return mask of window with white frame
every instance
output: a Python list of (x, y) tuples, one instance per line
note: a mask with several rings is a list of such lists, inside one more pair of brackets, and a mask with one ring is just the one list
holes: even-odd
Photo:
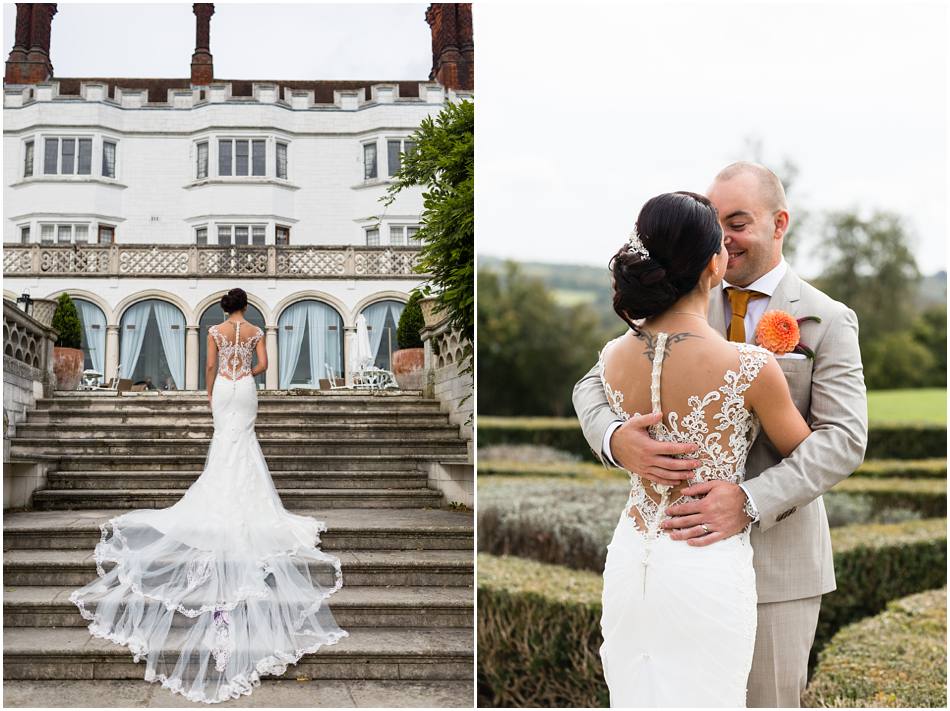
[(46, 137), (44, 143), (44, 173), (50, 175), (90, 175), (92, 160), (92, 138), (72, 137)]
[(417, 246), (422, 243), (415, 237), (420, 227), (408, 225), (389, 225), (390, 245), (395, 246)]
[[(89, 223), (41, 223), (40, 228), (41, 243), (50, 244), (54, 243), (61, 244), (69, 244), (74, 243), (81, 244), (88, 243), (89, 239), (90, 227)], [(29, 228), (25, 227), (25, 235), (21, 230), (21, 240), (29, 241)]]
[(391, 177), (397, 173), (401, 165), (401, 158), (404, 153), (409, 153), (413, 151), (415, 147), (415, 142), (407, 138), (387, 139), (387, 153), (388, 175)]
[(28, 244), (30, 241), (30, 225), (20, 226), (20, 240), (22, 244)]
[(282, 179), (287, 179), (288, 175), (288, 144), (284, 142), (276, 142), (276, 177)]
[(208, 230), (207, 226), (200, 226), (195, 228), (195, 239), (197, 245), (207, 245), (207, 236)]
[(208, 150), (209, 146), (207, 141), (203, 141), (196, 144), (196, 179), (204, 179), (208, 177), (208, 170), (209, 154)]
[(377, 162), (377, 146), (375, 141), (368, 143), (363, 143), (364, 174), (364, 180), (374, 179), (378, 177)]
[(262, 139), (218, 139), (218, 176), (264, 176), (266, 172), (266, 141)]
[(379, 229), (375, 227), (371, 228), (366, 228), (365, 232), (366, 236), (366, 246), (380, 246)]
[(290, 227), (278, 225), (275, 228), (275, 244), (279, 246), (284, 245), (289, 245), (290, 241)]
[(33, 175), (34, 157), (34, 140), (25, 141), (24, 164), (24, 177), (30, 177)]
[(102, 177), (116, 178), (116, 158), (117, 142), (104, 139), (102, 150)]
[(218, 245), (234, 245), (238, 246), (251, 244), (260, 246), (266, 244), (265, 238), (266, 234), (266, 225), (260, 224), (230, 224), (226, 225), (217, 225)]

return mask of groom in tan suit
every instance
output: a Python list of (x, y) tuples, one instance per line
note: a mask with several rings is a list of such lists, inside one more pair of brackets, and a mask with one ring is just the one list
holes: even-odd
[[(821, 322), (807, 321), (801, 324), (801, 343), (813, 350), (815, 358), (779, 356), (794, 402), (814, 432), (784, 461), (763, 432), (749, 451), (744, 484), (714, 481), (692, 485), (682, 493), (703, 498), (669, 508), (672, 518), (663, 524), (677, 539), (693, 539), (693, 545), (708, 545), (738, 532), (751, 521), (758, 599), (758, 625), (747, 702), (750, 707), (798, 707), (807, 676), (807, 664), (816, 629), (822, 595), (836, 589), (828, 521), (821, 496), (856, 469), (863, 460), (867, 438), (867, 403), (855, 312), (795, 276), (782, 257), (783, 238), (790, 221), (782, 184), (773, 172), (755, 163), (734, 163), (719, 172), (707, 194), (719, 213), (729, 258), (724, 284), (711, 290), (708, 322), (730, 340), (752, 342), (759, 319), (766, 310), (782, 310), (798, 318), (817, 315)], [(699, 461), (671, 457), (692, 452), (696, 445), (655, 442), (645, 430), (663, 415), (647, 415), (622, 422), (611, 412), (595, 365), (574, 387), (573, 403), (588, 443), (602, 463), (619, 466), (659, 483), (676, 484), (689, 477)]]

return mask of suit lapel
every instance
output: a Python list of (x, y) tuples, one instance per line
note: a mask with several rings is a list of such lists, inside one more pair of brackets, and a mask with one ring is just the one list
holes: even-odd
[(798, 316), (798, 310), (802, 287), (802, 281), (792, 270), (789, 266), (769, 301), (768, 310), (782, 310), (794, 316)]

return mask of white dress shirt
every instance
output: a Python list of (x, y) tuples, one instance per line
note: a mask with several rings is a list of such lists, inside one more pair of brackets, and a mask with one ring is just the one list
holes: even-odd
[[(737, 287), (760, 292), (771, 297), (786, 273), (788, 266), (783, 256), (778, 265), (746, 287)], [(744, 323), (746, 342), (752, 342), (758, 322), (767, 309), (770, 299), (759, 299), (750, 300), (747, 307)], [(603, 454), (616, 466), (620, 466), (613, 458), (610, 448), (610, 439), (614, 431), (624, 422), (619, 419), (607, 427), (602, 446)], [(725, 289), (733, 285), (723, 279), (719, 288), (725, 318), (724, 323), (728, 325), (731, 321), (732, 315), (730, 302), (725, 293)], [(740, 484), (752, 505), (753, 510), (757, 510), (751, 496), (745, 486)]]

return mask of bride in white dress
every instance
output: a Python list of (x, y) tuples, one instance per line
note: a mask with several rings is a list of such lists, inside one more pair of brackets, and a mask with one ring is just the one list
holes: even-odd
[[(755, 639), (757, 595), (748, 526), (738, 534), (701, 547), (672, 537), (660, 526), (669, 507), (695, 498), (679, 493), (687, 486), (712, 479), (742, 482), (747, 453), (761, 426), (778, 451), (787, 456), (811, 432), (792, 402), (785, 378), (772, 353), (758, 346), (727, 341), (706, 322), (710, 289), (720, 284), (728, 259), (716, 211), (706, 198), (690, 192), (659, 195), (645, 204), (638, 218), (636, 232), (611, 261), (615, 309), (632, 330), (606, 344), (599, 356), (599, 370), (611, 409), (622, 419), (645, 412), (664, 412), (663, 420), (649, 429), (653, 439), (697, 443), (698, 449), (687, 457), (701, 461), (691, 479), (671, 488), (630, 473), (631, 490), (608, 546), (604, 574), (601, 657), (612, 706), (655, 707), (661, 706), (744, 707)], [(713, 532), (702, 521), (695, 522), (707, 535)]]
[[(99, 578), (70, 594), (94, 635), (129, 647), (136, 661), (145, 660), (145, 678), (197, 702), (216, 703), (251, 693), (263, 674), (279, 675), (303, 656), (348, 636), (335, 622), (326, 600), (342, 586), (340, 560), (319, 549), (320, 533), (327, 529), (322, 521), (286, 512), (276, 491), (255, 433), (257, 392), (254, 376), (268, 367), (262, 331), (242, 318), (248, 302), (242, 289), (234, 289), (221, 300), (229, 319), (208, 329), (208, 393), (215, 428), (202, 473), (176, 504), (164, 509), (133, 510), (102, 524), (102, 539), (94, 550)], [(252, 354), (256, 352), (258, 365), (251, 369)]]

